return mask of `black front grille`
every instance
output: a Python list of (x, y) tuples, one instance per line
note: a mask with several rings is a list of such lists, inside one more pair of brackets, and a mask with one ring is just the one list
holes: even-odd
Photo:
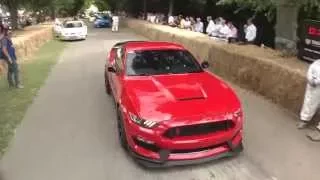
[(226, 145), (226, 143), (222, 143), (222, 144), (215, 145), (207, 147), (194, 149), (183, 149), (179, 150), (175, 149), (170, 151), (171, 153), (176, 154), (180, 154), (180, 153), (184, 154), (189, 153), (193, 153), (205, 151), (210, 150)]
[(224, 121), (214, 122), (210, 123), (193, 125), (187, 126), (176, 127), (168, 129), (164, 134), (164, 136), (171, 139), (177, 137), (189, 136), (200, 135), (206, 135), (212, 133), (224, 131), (226, 131), (234, 127), (234, 122), (233, 124), (232, 120), (226, 120)]

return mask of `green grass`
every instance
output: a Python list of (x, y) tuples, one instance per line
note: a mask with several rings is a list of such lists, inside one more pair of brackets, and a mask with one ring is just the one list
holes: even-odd
[(37, 94), (39, 89), (44, 83), (47, 78), (50, 71), (57, 61), (61, 53), (65, 47), (65, 45), (63, 42), (52, 40), (44, 45), (28, 62), (20, 65), (21, 73), (21, 78), (23, 83), (25, 87), (24, 89), (9, 89), (7, 82), (4, 76), (0, 77), (0, 157), (3, 155), (7, 148), (10, 141), (15, 134), (15, 130), (22, 120), (28, 107), (32, 102), (34, 98)]

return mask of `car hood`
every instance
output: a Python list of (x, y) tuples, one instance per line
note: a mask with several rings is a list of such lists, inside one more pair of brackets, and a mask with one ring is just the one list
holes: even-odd
[(231, 88), (222, 81), (210, 73), (206, 72), (202, 73), (198, 73), (175, 75), (154, 76), (142, 77), (128, 77), (125, 81), (126, 91), (133, 107), (134, 112), (142, 118), (159, 122), (159, 121), (174, 120), (195, 117), (199, 118), (199, 116), (204, 118), (209, 117), (214, 117), (228, 114), (240, 108), (240, 102)]

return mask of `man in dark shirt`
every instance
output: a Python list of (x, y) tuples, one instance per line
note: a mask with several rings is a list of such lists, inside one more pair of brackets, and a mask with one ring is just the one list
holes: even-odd
[(8, 72), (7, 77), (8, 79), (9, 87), (23, 88), (23, 87), (20, 82), (19, 71), (18, 65), (17, 63), (17, 59), (14, 46), (13, 47), (13, 43), (9, 35), (8, 28), (4, 27), (5, 26), (0, 26), (0, 45), (2, 57), (7, 62), (8, 66)]

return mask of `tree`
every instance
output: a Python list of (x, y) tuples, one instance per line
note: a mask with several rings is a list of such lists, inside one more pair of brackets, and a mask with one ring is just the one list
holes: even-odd
[(25, 0), (0, 0), (0, 4), (2, 4), (6, 6), (7, 6), (8, 9), (10, 13), (12, 22), (12, 28), (15, 29), (18, 27), (18, 8), (24, 4), (25, 2)]
[(53, 18), (55, 16), (56, 12), (58, 12), (62, 10), (68, 14), (66, 15), (76, 15), (90, 0), (0, 0), (0, 4), (7, 6), (11, 16), (12, 26), (15, 30), (18, 26), (18, 9), (23, 7), (36, 12), (38, 11), (42, 11), (46, 15), (50, 14)]
[(106, 10), (110, 8), (110, 6), (108, 2), (109, 1), (103, 0), (94, 0), (93, 3), (94, 4), (98, 7), (99, 10)]
[(259, 12), (267, 12), (272, 19), (273, 13), (272, 13), (275, 8), (276, 10), (276, 17), (277, 21), (276, 28), (276, 47), (279, 49), (296, 50), (297, 33), (297, 29), (298, 25), (297, 25), (299, 10), (303, 5), (309, 5), (305, 7), (317, 7), (319, 12), (320, 8), (320, 0), (221, 0), (217, 3), (222, 5), (229, 4), (238, 4), (240, 7), (254, 9), (256, 13)]

